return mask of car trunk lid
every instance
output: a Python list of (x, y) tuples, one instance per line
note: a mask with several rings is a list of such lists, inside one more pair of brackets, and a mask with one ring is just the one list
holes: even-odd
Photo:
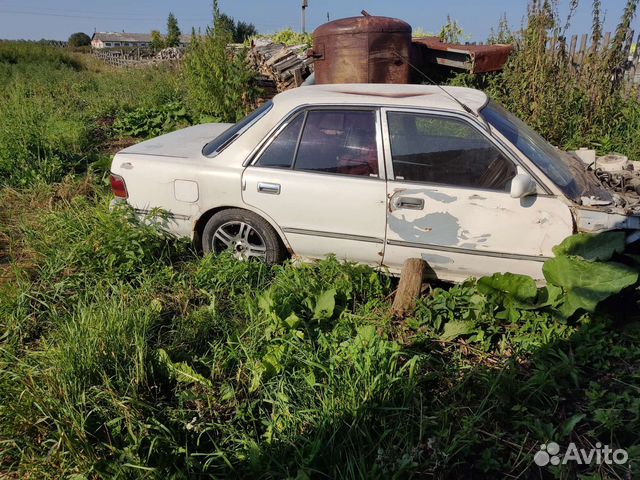
[(202, 154), (202, 148), (213, 139), (217, 137), (230, 127), (232, 124), (222, 123), (208, 123), (194, 126), (175, 131), (131, 146), (117, 153), (119, 154), (146, 155), (183, 158), (199, 158)]

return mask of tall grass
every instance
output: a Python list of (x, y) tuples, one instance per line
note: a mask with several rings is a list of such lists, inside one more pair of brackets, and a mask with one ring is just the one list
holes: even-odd
[(576, 66), (570, 58), (567, 41), (558, 41), (554, 49), (550, 48), (551, 38), (563, 39), (578, 2), (571, 2), (569, 17), (563, 20), (559, 17), (557, 0), (535, 0), (530, 2), (527, 20), (519, 34), (508, 32), (502, 20), (499, 36), (514, 41), (516, 49), (503, 71), (498, 75), (462, 76), (454, 81), (482, 88), (532, 126), (554, 144), (567, 149), (574, 149), (582, 146), (595, 147), (602, 153), (614, 151), (640, 159), (640, 141), (635, 133), (640, 129), (640, 104), (635, 90), (629, 92), (623, 82), (622, 74), (626, 60), (623, 47), (636, 12), (638, 0), (627, 0), (608, 49), (601, 47), (603, 32), (602, 3), (598, 0), (592, 2), (593, 16), (591, 38), (600, 48), (588, 48), (582, 66)]
[(140, 107), (149, 108), (182, 99), (184, 93), (175, 72), (161, 68), (125, 71), (107, 68), (86, 55), (72, 54), (58, 48), (20, 42), (0, 42), (0, 185), (25, 186), (38, 181), (59, 181), (69, 172), (86, 170), (87, 166), (98, 159), (105, 148), (105, 142), (113, 135), (108, 128), (118, 114)]

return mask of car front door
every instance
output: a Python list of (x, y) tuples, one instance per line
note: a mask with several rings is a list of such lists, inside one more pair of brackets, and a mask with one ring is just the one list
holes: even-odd
[(291, 116), (263, 146), (243, 175), (243, 200), (276, 223), (282, 230), (294, 253), (306, 258), (320, 258), (333, 253), (339, 258), (380, 266), (383, 257), (386, 214), (386, 186), (381, 152), (382, 148), (379, 111), (375, 109), (337, 108), (306, 109)]
[(507, 151), (498, 146), (484, 131), (463, 116), (388, 110), (382, 113), (388, 176), (388, 220), (384, 264), (397, 270), (408, 257), (424, 258), (438, 278), (459, 281), (472, 276), (476, 277), (497, 272), (525, 273), (540, 281), (542, 262), (552, 254), (551, 248), (572, 233), (573, 227), (569, 208), (557, 198), (549, 195), (539, 186), (539, 194), (522, 198), (512, 198), (510, 194), (511, 179), (524, 170)]

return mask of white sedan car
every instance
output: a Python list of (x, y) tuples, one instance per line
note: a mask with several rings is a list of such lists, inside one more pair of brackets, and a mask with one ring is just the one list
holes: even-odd
[(638, 238), (640, 211), (636, 192), (606, 190), (594, 171), (570, 155), (553, 147), (535, 132), (480, 91), (462, 88), (415, 85), (347, 84), (302, 87), (282, 93), (237, 124), (203, 124), (167, 134), (122, 150), (113, 158), (111, 182), (114, 194), (143, 214), (158, 207), (169, 212), (169, 230), (180, 236), (189, 236), (205, 253), (231, 249), (239, 259), (257, 257), (275, 264), (289, 255), (308, 260), (330, 255), (398, 272), (406, 258), (424, 258), (437, 278), (449, 281), (507, 271), (542, 279), (542, 263), (552, 255), (552, 247), (576, 231), (628, 230), (630, 243)]

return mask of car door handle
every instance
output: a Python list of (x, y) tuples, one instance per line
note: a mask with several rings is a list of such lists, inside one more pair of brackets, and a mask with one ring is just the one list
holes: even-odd
[(424, 199), (411, 197), (397, 197), (394, 202), (394, 206), (398, 209), (402, 208), (409, 209), (422, 210), (424, 207)]
[(281, 190), (281, 184), (262, 182), (258, 182), (257, 185), (257, 191), (260, 193), (279, 195)]

